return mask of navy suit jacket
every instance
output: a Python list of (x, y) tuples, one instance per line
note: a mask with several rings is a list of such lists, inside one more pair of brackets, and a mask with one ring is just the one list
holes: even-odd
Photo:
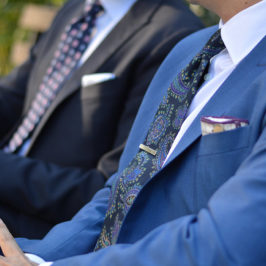
[[(56, 261), (55, 265), (176, 265), (257, 265), (266, 265), (265, 241), (266, 237), (266, 137), (265, 120), (266, 96), (266, 38), (264, 38), (250, 54), (240, 63), (199, 114), (183, 137), (166, 164), (142, 189), (124, 220), (118, 239), (118, 244), (96, 252), (92, 252), (103, 222), (110, 193), (110, 187), (116, 179), (116, 174), (107, 182), (106, 187), (98, 192), (92, 201), (83, 208), (71, 221), (58, 225), (41, 241), (17, 240), (24, 251), (39, 255), (47, 260)], [(204, 45), (217, 27), (212, 27), (192, 35), (176, 46), (165, 60), (155, 76), (144, 99), (132, 129), (125, 149), (120, 161), (119, 172), (123, 170), (138, 151), (138, 147), (143, 141), (159, 104), (169, 85), (176, 75)], [(211, 135), (201, 136), (200, 116), (226, 116), (224, 115), (248, 119), (249, 126)]]

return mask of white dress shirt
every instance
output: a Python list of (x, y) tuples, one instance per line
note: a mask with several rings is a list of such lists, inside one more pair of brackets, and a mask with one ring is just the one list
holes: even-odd
[[(82, 66), (89, 58), (92, 54), (108, 35), (125, 15), (131, 7), (137, 0), (100, 0), (101, 3), (104, 9), (104, 13), (96, 20), (96, 32), (93, 36), (91, 40), (89, 45), (81, 58), (78, 67)], [(28, 139), (22, 146), (19, 151), (18, 154), (24, 157), (31, 143), (31, 139)], [(87, 0), (88, 2), (92, 2), (94, 0)]]
[(212, 58), (210, 62), (210, 66), (208, 74), (208, 79), (203, 83), (198, 92), (193, 99), (188, 112), (187, 117), (183, 123), (176, 137), (165, 161), (166, 162), (174, 150), (178, 145), (185, 133), (199, 113), (236, 67), (253, 49), (263, 38), (266, 34), (266, 0), (264, 0), (244, 10), (236, 15), (224, 24), (220, 21), (221, 36), (226, 48), (217, 55)]

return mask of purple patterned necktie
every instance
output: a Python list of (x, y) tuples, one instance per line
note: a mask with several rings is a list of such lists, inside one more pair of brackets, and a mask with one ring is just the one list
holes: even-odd
[(170, 85), (167, 91), (167, 95), (163, 99), (156, 113), (143, 144), (140, 145), (140, 150), (128, 166), (118, 177), (112, 188), (108, 208), (101, 233), (95, 247), (95, 251), (108, 246), (115, 244), (124, 219), (128, 211), (134, 202), (136, 197), (145, 184), (161, 169), (175, 138), (179, 131), (186, 116), (190, 104), (198, 89), (201, 85), (208, 70), (209, 63), (211, 58), (223, 50), (225, 47), (220, 35), (220, 31), (217, 31), (210, 39), (201, 52), (194, 57), (187, 67), (181, 71)]
[(73, 72), (78, 66), (78, 64), (83, 54), (87, 48), (93, 35), (95, 32), (95, 22), (97, 17), (102, 13), (103, 9), (98, 0), (91, 3), (88, 1), (86, 2), (83, 14), (81, 18), (74, 18), (69, 25), (67, 25), (64, 32), (61, 37), (59, 44), (54, 54), (54, 56), (47, 70), (42, 82), (29, 110), (16, 131), (5, 148), (4, 151), (8, 153), (16, 152), (31, 135), (41, 119), (44, 115), (67, 79), (71, 76)]

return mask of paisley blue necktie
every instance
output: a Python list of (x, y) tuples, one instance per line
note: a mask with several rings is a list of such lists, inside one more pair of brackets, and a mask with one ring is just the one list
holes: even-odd
[(31, 135), (41, 119), (52, 103), (66, 81), (77, 67), (80, 60), (84, 52), (88, 46), (92, 37), (95, 32), (95, 23), (96, 19), (101, 13), (103, 9), (98, 0), (91, 3), (87, 1), (81, 19), (74, 18), (69, 25), (67, 25), (64, 32), (61, 36), (61, 38), (52, 60), (47, 70), (42, 82), (29, 110), (22, 121), (21, 125), (19, 126), (7, 145), (3, 150), (8, 153), (16, 152)]
[(217, 31), (210, 39), (206, 45), (176, 77), (170, 85), (167, 91), (167, 95), (163, 99), (159, 106), (144, 142), (140, 147), (139, 151), (127, 167), (118, 177), (111, 190), (111, 194), (108, 208), (101, 233), (96, 244), (95, 250), (109, 246), (116, 243), (118, 235), (124, 219), (139, 192), (148, 181), (161, 169), (175, 138), (178, 133), (185, 118), (190, 104), (198, 89), (201, 85), (208, 70), (209, 63), (211, 58), (220, 52), (225, 48), (224, 44), (221, 38), (220, 31)]

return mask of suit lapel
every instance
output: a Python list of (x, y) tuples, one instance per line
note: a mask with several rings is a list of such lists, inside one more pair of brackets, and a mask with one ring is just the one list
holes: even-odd
[[(195, 141), (201, 136), (201, 132), (200, 119), (203, 116), (221, 116), (226, 112), (225, 105), (227, 110), (233, 106), (235, 101), (241, 97), (241, 92), (251, 84), (253, 80), (261, 74), (265, 70), (266, 64), (266, 58), (261, 58), (261, 54), (266, 50), (266, 36), (257, 46), (236, 68), (226, 81), (222, 85), (194, 120), (193, 122), (186, 132), (173, 152), (162, 170), (177, 158), (181, 154)], [(243, 78), (243, 73), (246, 75)]]
[[(129, 11), (124, 17), (115, 27), (111, 32), (94, 52), (81, 68), (76, 71), (68, 82), (64, 85), (62, 89), (57, 96), (55, 100), (51, 105), (47, 111), (39, 124), (35, 130), (32, 139), (31, 144), (27, 152), (29, 152), (41, 130), (58, 105), (62, 102), (73, 93), (78, 90), (81, 86), (81, 79), (83, 75), (91, 73), (95, 73), (120, 47), (140, 30), (149, 21), (150, 17), (160, 4), (163, 0), (142, 0), (136, 2)], [(81, 8), (79, 12), (82, 10)]]

